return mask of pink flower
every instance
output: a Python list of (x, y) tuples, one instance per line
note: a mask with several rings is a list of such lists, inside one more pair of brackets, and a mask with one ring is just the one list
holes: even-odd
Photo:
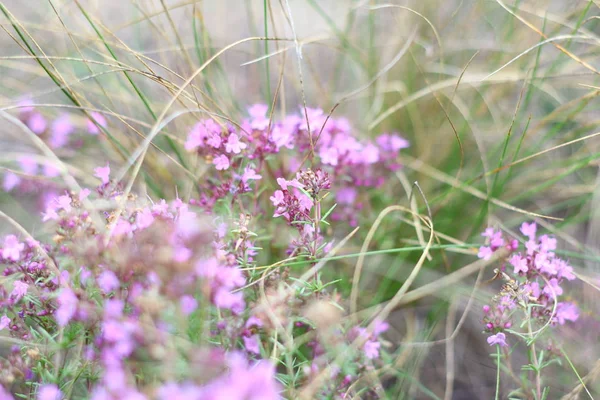
[(71, 207), (72, 200), (70, 196), (68, 195), (60, 195), (56, 200), (56, 209), (58, 210), (62, 209), (66, 212), (70, 212), (72, 209), (72, 205)]
[(57, 299), (59, 306), (55, 313), (55, 317), (57, 322), (59, 326), (66, 326), (76, 313), (79, 300), (74, 293), (70, 288), (63, 288)]
[(490, 259), (493, 253), (492, 249), (488, 246), (483, 246), (479, 248), (478, 257), (480, 258), (486, 260)]
[(22, 181), (20, 177), (17, 175), (11, 172), (7, 172), (4, 177), (3, 183), (3, 187), (4, 191), (9, 192), (19, 185)]
[(39, 113), (36, 112), (31, 115), (27, 121), (27, 125), (31, 130), (33, 132), (38, 135), (42, 134), (46, 129), (47, 127), (47, 122), (45, 118)]
[(37, 400), (61, 400), (63, 397), (62, 393), (59, 389), (55, 384), (45, 384), (47, 385), (40, 386), (38, 390), (37, 396)]
[(498, 345), (502, 347), (504, 347), (508, 346), (508, 345), (506, 341), (506, 335), (501, 332), (494, 335), (489, 336), (487, 339), (488, 344), (492, 346), (494, 345)]
[(379, 349), (381, 345), (379, 341), (368, 340), (365, 344), (363, 348), (366, 357), (370, 359), (375, 359), (379, 357)]
[(117, 289), (120, 285), (119, 279), (117, 277), (113, 272), (109, 270), (105, 270), (98, 276), (97, 281), (98, 286), (106, 293), (112, 292)]
[(256, 334), (249, 337), (244, 336), (242, 339), (243, 339), (245, 349), (250, 353), (257, 354), (255, 355), (260, 355), (260, 344), (259, 335)]
[(51, 147), (55, 148), (59, 148), (64, 146), (68, 143), (69, 135), (73, 132), (74, 128), (72, 123), (68, 114), (63, 114), (52, 123), (51, 128), (51, 135), (49, 143)]
[(196, 123), (191, 130), (188, 135), (185, 145), (185, 149), (188, 151), (193, 151), (201, 147), (204, 147), (204, 141), (208, 135), (208, 131), (203, 121)]
[(11, 299), (16, 303), (17, 302), (27, 294), (28, 286), (29, 285), (19, 280), (14, 282), (14, 286), (13, 290), (10, 295)]
[(255, 172), (254, 168), (246, 167), (242, 176), (241, 179), (243, 183), (247, 183), (247, 181), (252, 180), (259, 180), (263, 177)]
[[(86, 124), (87, 126), (88, 133), (92, 135), (97, 135), (100, 131), (100, 130), (96, 124), (97, 123), (100, 127), (106, 128), (107, 124), (105, 117), (101, 114), (97, 112), (91, 112), (90, 115), (91, 119), (88, 119)], [(95, 120), (96, 123), (94, 123)]]
[(229, 168), (230, 164), (228, 157), (224, 155), (219, 155), (213, 159), (213, 165), (214, 163), (216, 169), (219, 170), (225, 170)]
[(185, 295), (180, 298), (180, 305), (182, 313), (186, 316), (190, 315), (198, 306), (198, 304), (197, 300), (193, 297), (189, 295)]
[(284, 195), (282, 191), (280, 190), (276, 190), (273, 195), (273, 196), (270, 197), (270, 199), (273, 205), (276, 207), (278, 206), (284, 202)]
[(154, 221), (154, 217), (151, 210), (148, 207), (144, 209), (136, 215), (136, 224), (138, 229), (145, 229), (152, 225)]
[(239, 154), (241, 151), (247, 147), (247, 145), (239, 140), (239, 136), (235, 133), (231, 133), (226, 143), (225, 144), (225, 149), (227, 153), (232, 153)]
[(339, 204), (352, 205), (355, 203), (358, 194), (357, 190), (353, 187), (348, 187), (340, 188), (336, 193), (336, 200)]
[(537, 226), (535, 222), (530, 223), (524, 222), (523, 223), (520, 228), (521, 233), (526, 236), (531, 240), (535, 240)]
[(527, 273), (528, 270), (527, 259), (521, 257), (520, 255), (515, 254), (509, 259), (509, 263), (514, 267), (514, 272), (515, 274), (519, 274), (520, 272)]
[(579, 317), (579, 311), (576, 305), (572, 303), (566, 302), (561, 302), (557, 304), (556, 315), (556, 319), (560, 325), (564, 325), (566, 321), (576, 321)]
[(4, 240), (4, 245), (1, 254), (3, 258), (7, 260), (18, 261), (20, 258), (20, 253), (24, 248), (24, 243), (20, 243), (18, 239), (15, 235), (7, 235)]
[(207, 140), (207, 143), (214, 148), (219, 148), (222, 144), (222, 139), (219, 133), (211, 133)]
[(259, 130), (263, 130), (267, 128), (269, 124), (269, 120), (266, 116), (269, 107), (265, 104), (256, 104), (247, 109), (252, 119), (251, 124), (252, 129)]
[(338, 164), (338, 152), (336, 148), (332, 147), (327, 147), (329, 148), (324, 148), (320, 151), (319, 152), (319, 156), (321, 159), (321, 163), (333, 166), (337, 166)]
[(8, 327), (9, 327), (11, 320), (5, 315), (0, 318), (0, 331)]
[(108, 184), (110, 180), (110, 171), (111, 173), (110, 167), (108, 162), (105, 167), (96, 167), (94, 170), (94, 176), (100, 179), (103, 185)]
[(18, 158), (18, 161), (22, 171), (26, 174), (31, 175), (36, 175), (38, 171), (38, 164), (34, 157), (28, 156), (22, 156)]
[(0, 385), (0, 400), (14, 400), (14, 399), (10, 392), (9, 392), (5, 389), (3, 385)]

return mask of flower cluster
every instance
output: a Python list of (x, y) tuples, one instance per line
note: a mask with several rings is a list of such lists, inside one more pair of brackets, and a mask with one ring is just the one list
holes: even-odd
[[(37, 110), (32, 102), (28, 100), (24, 100), (19, 103), (19, 112), (18, 117), (30, 130), (41, 138), (49, 148), (56, 152), (62, 151), (65, 156), (69, 155), (75, 150), (80, 150), (84, 144), (84, 137), (80, 133), (84, 131), (89, 135), (98, 135), (99, 127), (107, 127), (107, 122), (104, 116), (96, 112), (91, 112), (90, 115), (93, 120), (87, 118), (85, 128), (77, 127), (77, 118), (67, 113), (62, 113), (54, 119), (50, 119)], [(45, 209), (49, 201), (56, 196), (59, 190), (59, 185), (55, 181), (59, 174), (57, 166), (50, 160), (25, 154), (17, 157), (15, 161), (15, 168), (5, 173), (2, 179), (2, 189), (6, 192), (16, 191), (20, 194), (32, 194), (37, 195), (40, 209)]]
[[(40, 241), (8, 234), (0, 241), (0, 263), (5, 281), (0, 286), (0, 330), (21, 341), (1, 363), (0, 388), (20, 394), (37, 382), (37, 398), (61, 398), (67, 389), (96, 400), (121, 398), (138, 399), (182, 397), (198, 400), (224, 398), (238, 399), (259, 398), (267, 400), (281, 398), (282, 386), (276, 378), (278, 365), (262, 358), (279, 328), (276, 321), (296, 323), (298, 335), (319, 331), (313, 321), (320, 316), (303, 316), (306, 305), (315, 298), (323, 299), (331, 296), (317, 277), (314, 289), (299, 296), (280, 296), (281, 287), (290, 280), (289, 269), (267, 276), (255, 272), (259, 253), (251, 215), (242, 213), (238, 218), (218, 217), (197, 201), (185, 202), (181, 199), (150, 201), (140, 199), (132, 193), (126, 194), (121, 183), (112, 180), (110, 164), (94, 169), (99, 184), (96, 188), (60, 194), (51, 199), (42, 215), (45, 226), (53, 232), (50, 240)], [(321, 169), (299, 171), (294, 180), (277, 179), (284, 202), (275, 205), (275, 212), (302, 234), (295, 247), (314, 256), (324, 249), (324, 238), (320, 230), (320, 205), (331, 186), (329, 174)], [(336, 387), (322, 390), (341, 395), (377, 362), (381, 348), (380, 336), (388, 324), (382, 323), (370, 334), (363, 328), (349, 328), (339, 344), (347, 346), (360, 337), (364, 343), (355, 358), (355, 369), (349, 371), (335, 370)], [(300, 382), (308, 382), (332, 360), (325, 349), (332, 341), (314, 339), (310, 343), (312, 356), (306, 363), (295, 366)], [(61, 367), (60, 376), (48, 381), (46, 371), (56, 362), (75, 368)], [(269, 312), (256, 291), (243, 289), (263, 284)], [(52, 337), (52, 346), (41, 347), (39, 337)], [(166, 374), (163, 365), (174, 365)], [(58, 349), (79, 349), (65, 353)]]
[(512, 252), (507, 265), (496, 271), (497, 277), (502, 277), (505, 282), (499, 294), (495, 296), (491, 305), (485, 305), (483, 309), (485, 330), (494, 334), (488, 338), (488, 343), (507, 346), (505, 331), (513, 326), (517, 310), (525, 311), (525, 317), (536, 322), (539, 326), (550, 325), (563, 325), (568, 321), (576, 321), (579, 316), (578, 308), (574, 303), (560, 300), (564, 290), (562, 284), (576, 278), (572, 267), (564, 260), (558, 257), (555, 252), (557, 243), (556, 239), (546, 234), (537, 236), (537, 224), (524, 222), (520, 228), (525, 243), (523, 251), (518, 252), (519, 243), (516, 239), (508, 240), (504, 238), (502, 232), (489, 228), (481, 235), (488, 239), (489, 244), (480, 248), (478, 257), (488, 259), (497, 248), (508, 247)]
[[(337, 207), (332, 216), (333, 221), (346, 220), (354, 227), (357, 223), (357, 213), (364, 205), (359, 199), (360, 189), (378, 187), (384, 184), (387, 174), (401, 168), (398, 158), (400, 151), (410, 146), (408, 141), (396, 134), (382, 134), (373, 141), (359, 141), (347, 119), (329, 117), (322, 110), (310, 108), (277, 120), (267, 115), (269, 108), (261, 103), (248, 108), (249, 116), (238, 127), (228, 122), (220, 123), (213, 119), (206, 119), (196, 124), (189, 132), (185, 147), (188, 151), (195, 152), (213, 164), (215, 169), (222, 172), (217, 182), (207, 182), (203, 187), (203, 197), (199, 203), (210, 207), (218, 200), (230, 194), (244, 193), (250, 190), (249, 181), (261, 179), (264, 170), (275, 177), (293, 176), (300, 169), (304, 161), (300, 155), (310, 158), (313, 169), (322, 171), (338, 184), (335, 188)], [(243, 168), (244, 173), (240, 176), (232, 172)], [(282, 200), (281, 193), (276, 193), (275, 201)]]

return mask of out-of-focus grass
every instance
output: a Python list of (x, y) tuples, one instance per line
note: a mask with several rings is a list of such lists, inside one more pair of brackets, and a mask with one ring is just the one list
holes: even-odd
[[(409, 205), (412, 194), (417, 212), (427, 215), (430, 208), (437, 240), (414, 288), (438, 281), (473, 261), (472, 246), (480, 240), (478, 235), (489, 223), (512, 231), (524, 220), (533, 219), (557, 236), (579, 273), (595, 280), (599, 257), (597, 173), (600, 154), (598, 99), (598, 5), (591, 1), (481, 1), (477, 0), (384, 2), (349, 0), (325, 2), (309, 0), (203, 1), (3, 1), (0, 67), (0, 107), (8, 112), (22, 95), (31, 95), (50, 114), (62, 107), (79, 110), (82, 121), (92, 109), (105, 113), (112, 121), (95, 159), (79, 160), (91, 170), (109, 157), (140, 170), (140, 183), (153, 195), (173, 196), (177, 187), (187, 197), (202, 174), (198, 161), (180, 151), (187, 130), (196, 119), (208, 114), (239, 122), (245, 105), (258, 101), (273, 104), (273, 115), (282, 115), (304, 103), (348, 116), (364, 138), (388, 130), (398, 130), (413, 143), (402, 173), (422, 190), (392, 178), (393, 197), (382, 196), (366, 206), (367, 220), (374, 221), (379, 211), (391, 204)], [(394, 355), (390, 369), (381, 373), (383, 383), (402, 398), (491, 398), (495, 389), (495, 368), (479, 326), (479, 304), (491, 295), (486, 290), (473, 291), (474, 276), (467, 276), (449, 289), (404, 305), (391, 315)], [(429, 231), (409, 215), (390, 214), (374, 234), (361, 278), (358, 308), (366, 310), (393, 297), (420, 258)], [(575, 369), (582, 377), (592, 370), (600, 353), (593, 335), (566, 329), (565, 349), (573, 365), (546, 378), (555, 399), (579, 387)], [(2, 123), (2, 164), (12, 161), (14, 153), (33, 149), (31, 141), (13, 134), (14, 126)], [(349, 254), (330, 260), (330, 276), (341, 277), (340, 289), (349, 294), (357, 256)], [(580, 299), (587, 320), (597, 320), (597, 292), (590, 284), (581, 284)], [(472, 292), (477, 306), (471, 307), (459, 334), (438, 345), (414, 343), (446, 338), (458, 321)], [(29, 217), (7, 194), (0, 194), (2, 207), (27, 227)], [(345, 253), (359, 253), (361, 242), (356, 241)], [(343, 226), (335, 228), (341, 237), (350, 231)], [(569, 345), (568, 341), (585, 343), (585, 349)], [(145, 139), (152, 133), (159, 133), (151, 144)], [(599, 391), (591, 380), (587, 389)], [(130, 155), (142, 154), (141, 163)], [(370, 227), (360, 229), (363, 238)], [(184, 85), (203, 66), (201, 73)]]

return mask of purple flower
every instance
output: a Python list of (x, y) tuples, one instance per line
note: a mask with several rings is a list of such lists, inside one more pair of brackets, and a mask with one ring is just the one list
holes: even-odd
[(496, 334), (489, 336), (487, 339), (488, 344), (492, 346), (494, 345), (498, 345), (502, 347), (504, 347), (508, 346), (507, 342), (506, 341), (506, 336), (504, 333), (500, 332)]
[(273, 205), (276, 207), (283, 203), (284, 201), (284, 193), (280, 190), (276, 190), (273, 195), (273, 196), (270, 197), (270, 199)]
[(3, 183), (3, 187), (4, 191), (9, 192), (19, 185), (22, 181), (20, 177), (17, 175), (11, 172), (7, 172), (4, 177)]
[[(100, 130), (96, 124), (97, 123), (100, 126), (105, 128), (107, 126), (107, 122), (104, 116), (101, 114), (97, 112), (92, 112), (91, 111), (90, 116), (92, 118), (87, 120), (87, 129), (89, 134), (93, 135), (97, 135), (100, 131)], [(96, 123), (94, 123), (95, 120)]]
[(575, 304), (567, 302), (561, 302), (557, 304), (556, 315), (556, 319), (560, 325), (564, 325), (566, 321), (576, 321), (579, 317), (579, 312), (578, 308)]
[(55, 317), (59, 326), (66, 326), (76, 313), (79, 300), (78, 299), (73, 291), (69, 288), (63, 288), (57, 299), (59, 306), (55, 313)]
[(51, 147), (55, 148), (59, 148), (64, 146), (68, 143), (69, 135), (73, 132), (74, 128), (72, 123), (68, 114), (63, 114), (52, 123), (51, 130), (51, 135), (49, 143)]
[(111, 292), (115, 290), (120, 287), (120, 282), (116, 275), (111, 270), (105, 270), (98, 276), (97, 281), (98, 286), (106, 293)]
[(379, 341), (368, 340), (365, 344), (363, 348), (366, 357), (370, 359), (375, 359), (379, 357), (379, 349), (381, 345)]
[(148, 208), (144, 208), (142, 211), (137, 214), (136, 219), (136, 224), (138, 229), (145, 229), (149, 227), (154, 221), (154, 217), (151, 210)]
[(255, 172), (254, 168), (246, 167), (242, 176), (241, 179), (243, 183), (247, 183), (247, 181), (252, 180), (259, 180), (263, 177)]
[(478, 257), (480, 258), (486, 260), (490, 259), (493, 253), (492, 249), (488, 246), (483, 246), (479, 248)]
[(225, 170), (229, 168), (230, 164), (228, 157), (225, 155), (219, 155), (213, 159), (213, 165), (214, 163), (216, 169), (219, 170)]
[(529, 240), (535, 240), (536, 234), (537, 226), (535, 222), (528, 223), (524, 221), (520, 228), (521, 233), (529, 238)]
[(189, 315), (194, 311), (195, 311), (198, 306), (198, 304), (197, 300), (193, 297), (189, 295), (185, 295), (180, 298), (180, 306), (183, 314), (187, 316), (188, 315)]
[(13, 290), (10, 295), (11, 299), (16, 303), (17, 302), (26, 295), (28, 288), (28, 284), (19, 280), (14, 282), (14, 286)]
[(5, 389), (3, 385), (0, 384), (0, 400), (14, 400), (13, 396)]
[[(11, 320), (5, 315), (0, 318), (0, 331), (8, 327), (9, 327)], [(0, 386), (1, 388), (1, 384)]]
[(15, 235), (7, 235), (4, 240), (4, 245), (1, 254), (3, 258), (7, 260), (18, 261), (20, 258), (20, 253), (24, 248), (24, 243), (20, 243)]
[(108, 162), (105, 167), (96, 167), (94, 170), (94, 176), (100, 179), (103, 185), (107, 184), (110, 180), (110, 171), (111, 173), (110, 167)]
[(55, 384), (45, 384), (47, 385), (40, 386), (38, 390), (37, 396), (37, 400), (59, 400), (63, 398), (62, 392), (59, 389)]
[(528, 269), (527, 260), (519, 255), (515, 254), (509, 259), (509, 263), (514, 267), (514, 272), (515, 274), (519, 274), (520, 272), (527, 273)]
[(235, 133), (231, 133), (228, 138), (227, 142), (225, 144), (225, 149), (227, 153), (233, 153), (238, 154), (244, 149), (248, 146), (247, 145), (239, 140), (239, 136)]
[(249, 337), (244, 336), (242, 339), (243, 339), (245, 349), (250, 353), (257, 354), (255, 355), (260, 355), (260, 344), (259, 335), (256, 334)]
[(36, 112), (31, 115), (27, 121), (27, 125), (31, 130), (33, 132), (38, 135), (42, 134), (46, 129), (47, 127), (47, 121), (40, 113)]

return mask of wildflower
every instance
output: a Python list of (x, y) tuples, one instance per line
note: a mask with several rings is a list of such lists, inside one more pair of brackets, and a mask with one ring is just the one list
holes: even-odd
[(96, 167), (94, 170), (94, 176), (100, 179), (103, 185), (105, 185), (109, 183), (110, 179), (110, 171), (111, 173), (110, 167), (108, 162), (105, 167)]
[(259, 130), (263, 130), (267, 128), (269, 124), (269, 120), (266, 116), (269, 107), (265, 104), (255, 104), (248, 109), (248, 112), (251, 117), (251, 125), (252, 129)]
[(485, 260), (486, 260), (490, 259), (493, 253), (492, 249), (488, 246), (482, 246), (479, 248), (478, 257)]
[(494, 345), (498, 345), (502, 347), (504, 347), (508, 346), (507, 342), (506, 341), (506, 336), (504, 333), (500, 332), (496, 334), (489, 336), (487, 339), (488, 344), (492, 346)]
[(45, 384), (47, 385), (40, 386), (38, 390), (37, 396), (37, 400), (59, 400), (63, 398), (62, 393), (56, 385), (52, 384)]
[(521, 257), (520, 255), (515, 254), (509, 259), (509, 263), (514, 267), (514, 272), (515, 274), (519, 274), (520, 272), (525, 273), (528, 271), (527, 260)]
[(15, 281), (13, 290), (10, 295), (11, 299), (16, 303), (17, 302), (27, 294), (27, 292), (29, 285), (24, 282), (20, 281)]
[(363, 349), (364, 349), (365, 356), (369, 359), (375, 359), (379, 357), (379, 349), (381, 345), (379, 341), (368, 340), (364, 345)]
[(97, 112), (91, 112), (90, 115), (91, 118), (87, 120), (86, 124), (87, 126), (88, 133), (92, 135), (97, 135), (100, 131), (99, 126), (106, 128), (107, 126), (107, 122), (104, 116)]
[(57, 299), (59, 306), (55, 313), (55, 317), (59, 326), (66, 326), (76, 313), (79, 301), (77, 297), (73, 291), (69, 288), (63, 288)]
[(230, 164), (228, 157), (224, 155), (219, 155), (213, 159), (213, 165), (214, 163), (216, 169), (219, 170), (225, 170), (229, 168)]
[(120, 285), (119, 279), (117, 277), (113, 272), (109, 270), (105, 270), (98, 276), (97, 281), (98, 286), (106, 293), (112, 292), (117, 289)]
[(227, 153), (233, 153), (238, 154), (244, 149), (248, 146), (247, 145), (239, 140), (239, 136), (235, 133), (231, 133), (228, 138), (227, 142), (225, 144), (225, 149)]
[(38, 135), (42, 134), (46, 129), (47, 127), (47, 122), (45, 118), (39, 113), (36, 112), (31, 115), (27, 121), (27, 125), (31, 130), (33, 132)]
[(17, 175), (11, 172), (9, 172), (5, 174), (3, 182), (3, 187), (4, 191), (9, 192), (11, 191), (21, 183), (21, 178)]
[(7, 235), (4, 240), (4, 245), (1, 252), (2, 258), (7, 259), (5, 260), (19, 261), (21, 254), (20, 254), (23, 250), (25, 246), (24, 243), (20, 243), (15, 235)]
[(558, 302), (557, 306), (555, 319), (560, 325), (564, 325), (566, 321), (576, 321), (579, 317), (579, 312), (578, 308), (575, 304), (567, 302)]
[(530, 223), (524, 222), (523, 223), (520, 228), (521, 233), (529, 238), (529, 240), (535, 240), (537, 227), (536, 223), (534, 222)]
[(13, 396), (6, 390), (2, 384), (0, 384), (0, 400), (14, 400)]
[(255, 172), (254, 168), (246, 167), (242, 176), (241, 179), (243, 183), (247, 183), (247, 181), (252, 180), (259, 180), (263, 177)]
[(65, 146), (68, 142), (70, 134), (74, 131), (74, 127), (72, 123), (68, 114), (63, 114), (52, 123), (51, 128), (51, 135), (49, 143), (51, 147), (55, 148), (59, 148)]
[(9, 327), (11, 320), (5, 315), (0, 318), (0, 331), (8, 327)]
[(187, 316), (188, 315), (192, 313), (198, 306), (198, 304), (197, 300), (193, 298), (194, 297), (187, 295), (185, 295), (180, 298), (180, 306), (183, 314)]

